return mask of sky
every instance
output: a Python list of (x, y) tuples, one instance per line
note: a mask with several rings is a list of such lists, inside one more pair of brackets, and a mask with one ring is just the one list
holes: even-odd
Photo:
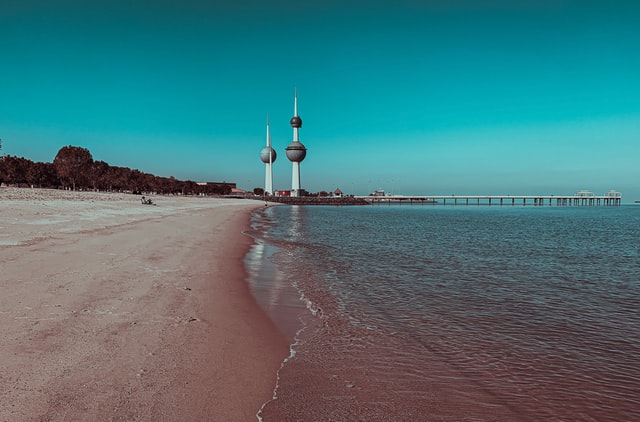
[(71, 145), (88, 148), (94, 159), (180, 180), (236, 182), (240, 189), (264, 188), (264, 165), (258, 157), (266, 142), (266, 121), (269, 116), (273, 147), (279, 155), (273, 165), (275, 189), (290, 189), (292, 166), (283, 151), (294, 137), (289, 121), (293, 114), (293, 94), (297, 88), (299, 114), (303, 121), (299, 140), (309, 149), (301, 167), (301, 187), (311, 192), (340, 190), (359, 195), (381, 188), (390, 193), (410, 195), (477, 194), (570, 194), (585, 188), (599, 195), (613, 188), (623, 193), (623, 203), (640, 199), (640, 2), (619, 0), (411, 0), (233, 1), (153, 0), (0, 0), (0, 136), (3, 153), (51, 163), (60, 147)]

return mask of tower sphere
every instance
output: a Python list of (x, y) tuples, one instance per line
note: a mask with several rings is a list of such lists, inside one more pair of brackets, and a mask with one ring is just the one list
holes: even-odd
[(286, 155), (289, 160), (293, 162), (302, 162), (306, 156), (306, 150), (305, 146), (301, 143), (297, 141), (294, 141), (288, 145), (286, 149)]
[(290, 125), (294, 128), (301, 128), (302, 126), (302, 120), (299, 116), (295, 116), (290, 119)]
[[(271, 162), (271, 163), (275, 162), (277, 156), (276, 152), (272, 147), (268, 146), (262, 149), (260, 153), (260, 158), (262, 162), (266, 164)], [(271, 155), (271, 160), (270, 157), (270, 153)]]

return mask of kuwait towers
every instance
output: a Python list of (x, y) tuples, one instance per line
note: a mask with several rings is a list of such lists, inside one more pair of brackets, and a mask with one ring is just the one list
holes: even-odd
[(267, 115), (266, 138), (266, 146), (261, 150), (260, 154), (260, 158), (263, 163), (265, 163), (266, 172), (265, 173), (265, 187), (264, 189), (265, 195), (273, 195), (273, 182), (272, 165), (276, 158), (276, 154), (275, 150), (271, 146), (271, 140), (269, 124), (269, 119)]
[(293, 141), (286, 147), (286, 156), (292, 163), (292, 185), (291, 196), (296, 197), (301, 196), (300, 179), (300, 164), (306, 156), (306, 148), (299, 140), (299, 136), (298, 132), (302, 125), (302, 119), (298, 116), (297, 103), (297, 90), (294, 91), (294, 115), (290, 120), (290, 124), (293, 129)]

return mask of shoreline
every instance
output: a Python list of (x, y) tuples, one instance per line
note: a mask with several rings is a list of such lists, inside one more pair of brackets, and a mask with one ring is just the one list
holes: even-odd
[(289, 353), (289, 341), (260, 307), (251, 292), (243, 260), (252, 245), (252, 238), (244, 234), (249, 225), (251, 211), (261, 206), (252, 201), (203, 198), (179, 198), (155, 197), (158, 207), (143, 206), (136, 195), (66, 192), (63, 199), (51, 192), (3, 188), (0, 192), (0, 263), (3, 269), (0, 304), (0, 328), (4, 339), (0, 347), (3, 361), (0, 365), (0, 420), (216, 420), (237, 421), (254, 420), (261, 406), (272, 398), (278, 368)]
[(277, 256), (285, 252), (282, 247), (271, 243), (265, 239), (265, 233), (269, 230), (268, 226), (270, 217), (265, 215), (266, 209), (261, 207), (251, 211), (251, 228), (244, 233), (252, 239), (252, 243), (244, 259), (244, 265), (248, 272), (247, 282), (253, 295), (263, 310), (289, 340), (293, 343), (297, 334), (303, 326), (302, 318), (308, 315), (308, 311), (301, 297), (301, 293), (293, 284), (286, 271), (277, 264)]

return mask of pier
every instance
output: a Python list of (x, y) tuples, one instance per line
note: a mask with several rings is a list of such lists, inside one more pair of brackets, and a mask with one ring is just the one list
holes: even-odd
[(619, 192), (611, 191), (599, 196), (586, 192), (581, 191), (572, 195), (440, 195), (418, 196), (389, 195), (381, 196), (374, 195), (366, 196), (358, 196), (354, 198), (365, 200), (371, 204), (396, 203), (443, 205), (483, 205), (490, 206), (494, 205), (501, 206), (620, 206), (622, 197)]

